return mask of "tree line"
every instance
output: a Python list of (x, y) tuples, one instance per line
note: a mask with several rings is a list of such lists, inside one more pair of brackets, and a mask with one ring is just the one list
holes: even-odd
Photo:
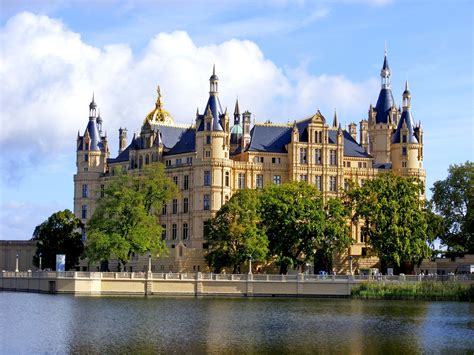
[[(330, 270), (334, 255), (345, 252), (354, 241), (350, 234), (350, 221), (361, 224), (361, 234), (374, 254), (380, 258), (382, 269), (390, 266), (399, 268), (408, 263), (412, 265), (441, 251), (433, 249), (433, 242), (438, 239), (443, 247), (442, 253), (451, 256), (474, 252), (474, 210), (473, 163), (450, 166), (447, 179), (435, 182), (432, 188), (432, 200), (427, 202), (423, 197), (424, 188), (419, 180), (381, 173), (361, 186), (353, 184), (338, 197), (325, 199), (315, 187), (303, 182), (291, 182), (280, 185), (271, 185), (262, 190), (240, 190), (207, 222), (205, 234), (208, 246), (206, 260), (213, 269), (229, 268), (235, 271), (250, 258), (266, 263), (275, 263), (283, 274), (291, 268), (300, 267), (313, 262), (323, 270)], [(153, 164), (138, 174), (122, 174), (110, 180), (94, 214), (87, 225), (87, 243), (83, 244), (81, 232), (82, 222), (67, 210), (55, 213), (34, 229), (33, 240), (37, 240), (37, 251), (33, 261), (37, 267), (41, 254), (44, 268), (55, 268), (55, 254), (66, 254), (66, 268), (71, 269), (84, 257), (92, 263), (116, 259), (124, 266), (133, 255), (166, 255), (166, 245), (161, 237), (162, 229), (159, 218), (163, 205), (179, 194), (177, 187), (166, 175), (162, 164)]]

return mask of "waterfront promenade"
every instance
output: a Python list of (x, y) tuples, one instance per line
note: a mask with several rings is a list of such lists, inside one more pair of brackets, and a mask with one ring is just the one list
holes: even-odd
[[(373, 280), (383, 282), (403, 283), (408, 282), (422, 282), (426, 280), (433, 280), (434, 276), (410, 275), (384, 275), (376, 277), (361, 275), (329, 275), (325, 276), (309, 274), (278, 275), (274, 274), (231, 274), (193, 273), (97, 272), (10, 272), (2, 271), (0, 278), (0, 290), (97, 296), (104, 295), (158, 295), (181, 296), (279, 296), (302, 297), (350, 297), (352, 288), (362, 282)], [(435, 276), (440, 281), (474, 282), (474, 275), (452, 275), (450, 276)]]

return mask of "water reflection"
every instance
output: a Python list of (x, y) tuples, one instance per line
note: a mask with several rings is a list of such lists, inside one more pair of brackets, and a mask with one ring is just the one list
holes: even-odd
[(405, 301), (372, 301), (337, 299), (248, 299), (242, 298), (228, 299), (214, 298), (85, 298), (5, 292), (0, 294), (0, 305), (3, 313), (0, 319), (2, 353), (36, 353), (40, 352), (77, 353), (138, 353), (143, 354), (160, 352), (213, 353), (363, 353), (419, 353), (444, 352), (452, 349), (463, 352), (474, 351), (474, 331), (470, 325), (474, 323), (474, 317), (471, 304), (442, 302), (436, 303)]

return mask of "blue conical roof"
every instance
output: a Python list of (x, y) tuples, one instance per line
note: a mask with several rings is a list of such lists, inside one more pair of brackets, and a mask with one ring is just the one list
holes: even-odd
[(382, 88), (379, 95), (375, 108), (376, 112), (376, 123), (388, 123), (388, 115), (391, 108), (394, 104), (394, 101), (391, 89), (389, 88)]
[(403, 128), (403, 124), (405, 123), (408, 131), (407, 138), (407, 143), (418, 143), (418, 141), (414, 133), (414, 122), (413, 118), (409, 109), (404, 109), (401, 116), (396, 130), (392, 140), (392, 143), (397, 144), (395, 143), (400, 143), (402, 142), (401, 135), (401, 131)]

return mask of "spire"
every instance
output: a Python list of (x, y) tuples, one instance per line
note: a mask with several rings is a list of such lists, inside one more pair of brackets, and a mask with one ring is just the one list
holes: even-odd
[(405, 89), (403, 93), (403, 111), (408, 110), (410, 109), (411, 99), (411, 94), (408, 87), (408, 81), (406, 81), (405, 85)]
[(338, 125), (338, 130), (337, 131), (338, 135), (342, 135), (342, 128), (340, 122)]
[(239, 106), (238, 97), (236, 100), (234, 112), (234, 116), (239, 115), (240, 117), (240, 110)]
[(100, 136), (101, 134), (102, 136), (102, 121), (103, 123), (100, 113), (100, 108), (98, 109), (97, 124)]
[(337, 113), (335, 109), (334, 113), (333, 126), (333, 128), (337, 128), (338, 126), (338, 122)]
[(213, 66), (213, 71), (212, 75), (209, 80), (210, 82), (210, 92), (208, 92), (212, 95), (217, 95), (218, 91), (218, 81), (219, 81), (218, 77), (215, 72), (215, 63)]
[(387, 49), (385, 45), (384, 55), (384, 59), (383, 66), (381, 70), (380, 77), (381, 75), (382, 88), (390, 88), (390, 70), (387, 57)]
[(89, 118), (96, 118), (96, 112), (97, 106), (95, 102), (94, 93), (93, 91), (93, 93), (92, 100), (89, 106)]

